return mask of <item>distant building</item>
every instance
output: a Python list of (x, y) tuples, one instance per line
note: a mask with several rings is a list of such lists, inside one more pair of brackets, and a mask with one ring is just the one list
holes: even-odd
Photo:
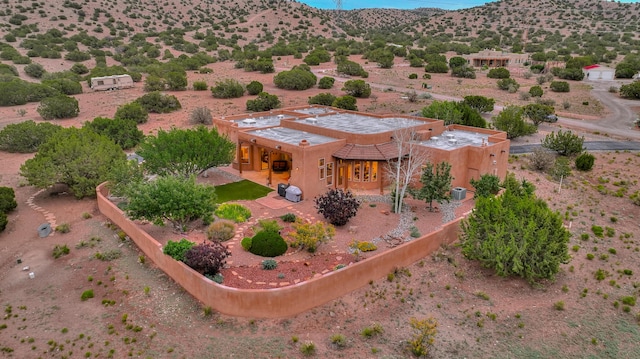
[(486, 174), (498, 175), (502, 180), (506, 176), (510, 142), (504, 132), (458, 125), (444, 126), (444, 121), (410, 116), (368, 114), (321, 106), (302, 106), (246, 115), (240, 115), (214, 119), (214, 124), (220, 133), (228, 135), (237, 145), (237, 155), (232, 166), (242, 173), (248, 172), (259, 173), (265, 182), (274, 186), (279, 182), (284, 182), (301, 189), (303, 198), (312, 198), (325, 192), (331, 188), (377, 190), (384, 193), (392, 183), (385, 171), (385, 164), (407, 154), (398, 151), (394, 137), (400, 130), (409, 130), (415, 135), (413, 142), (428, 150), (433, 163), (446, 161), (452, 165), (453, 187), (471, 188), (470, 181)]
[(472, 67), (482, 67), (486, 66), (490, 68), (499, 67), (518, 66), (522, 66), (530, 60), (529, 54), (518, 54), (501, 51), (496, 51), (487, 49), (475, 54), (472, 54), (463, 56)]
[(589, 80), (595, 81), (602, 80), (614, 80), (615, 74), (615, 69), (610, 68), (603, 66), (595, 64), (596, 65), (591, 65), (583, 67), (583, 72), (586, 74), (584, 79)]
[(131, 76), (127, 74), (122, 75), (113, 75), (109, 76), (95, 77), (91, 78), (90, 85), (91, 89), (98, 91), (114, 90), (119, 89), (130, 88), (134, 87), (134, 82)]

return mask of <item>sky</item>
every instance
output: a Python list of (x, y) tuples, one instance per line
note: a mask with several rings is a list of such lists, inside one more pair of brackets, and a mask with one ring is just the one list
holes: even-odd
[[(342, 0), (342, 9), (347, 10), (365, 8), (388, 8), (403, 9), (426, 8), (437, 8), (450, 10), (454, 10), (473, 7), (482, 5), (492, 1), (486, 0), (445, 0), (441, 1), (437, 0)], [(298, 1), (319, 9), (335, 9), (336, 5), (335, 0), (298, 0)], [(640, 0), (621, 0), (618, 2), (629, 3), (637, 2)]]

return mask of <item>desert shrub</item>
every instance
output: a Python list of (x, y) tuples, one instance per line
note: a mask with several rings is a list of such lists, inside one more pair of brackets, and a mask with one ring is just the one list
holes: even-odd
[(542, 86), (537, 85), (530, 87), (529, 94), (533, 97), (540, 97), (543, 95), (543, 91), (541, 87)]
[(284, 227), (280, 226), (276, 220), (274, 220), (262, 219), (258, 221), (258, 225), (261, 229), (259, 230), (268, 231), (279, 233), (283, 228)]
[(278, 97), (275, 95), (270, 94), (266, 92), (260, 92), (257, 98), (252, 100), (247, 100), (246, 105), (246, 109), (249, 111), (259, 112), (266, 111), (280, 107), (281, 103)]
[(568, 82), (564, 81), (552, 81), (550, 85), (550, 89), (555, 92), (568, 92), (570, 91), (570, 87)]
[(147, 76), (144, 82), (143, 90), (146, 92), (162, 91), (165, 89), (166, 85), (166, 80), (161, 77), (154, 75), (150, 75), (148, 76)]
[(599, 238), (603, 238), (604, 236), (604, 229), (600, 226), (596, 225), (592, 225), (591, 229), (595, 236)]
[(247, 91), (249, 95), (256, 95), (260, 94), (263, 90), (263, 85), (261, 82), (257, 81), (251, 81), (246, 87)]
[(418, 77), (419, 76), (415, 73), (411, 73), (408, 77), (410, 79), (417, 79)]
[(482, 96), (475, 96), (465, 96), (463, 102), (465, 104), (471, 108), (481, 113), (486, 113), (494, 111), (495, 99)]
[(130, 119), (112, 119), (101, 117), (96, 117), (93, 121), (85, 122), (82, 128), (87, 128), (97, 133), (105, 136), (111, 139), (124, 150), (132, 148), (138, 145), (144, 137), (143, 131), (139, 130), (135, 121)]
[(25, 66), (24, 70), (27, 75), (34, 78), (41, 78), (44, 74), (46, 72), (43, 66), (37, 63), (32, 63)]
[(451, 68), (451, 76), (456, 77), (462, 78), (475, 79), (476, 78), (476, 74), (474, 68), (470, 66), (466, 65), (462, 66)]
[(122, 255), (122, 251), (119, 249), (113, 249), (115, 250), (111, 250), (104, 252), (97, 252), (94, 256), (95, 258), (100, 260), (103, 261), (111, 261), (120, 258)]
[(206, 82), (204, 81), (194, 81), (193, 83), (193, 87), (195, 91), (204, 91), (208, 89), (208, 86)]
[(194, 246), (185, 253), (184, 259), (184, 263), (193, 269), (205, 275), (209, 275), (213, 276), (217, 274), (222, 267), (226, 262), (226, 258), (232, 254), (224, 245), (219, 242), (209, 242), (200, 244)]
[(330, 93), (321, 93), (319, 94), (309, 98), (308, 103), (309, 105), (315, 104), (327, 106), (331, 106), (336, 99), (336, 98), (337, 97)]
[(529, 101), (531, 98), (531, 94), (527, 92), (521, 91), (520, 93), (519, 91), (519, 96), (520, 100), (527, 101)]
[(337, 73), (342, 74), (353, 76), (361, 76), (365, 77), (366, 72), (361, 65), (355, 62), (348, 60), (343, 60), (338, 63), (337, 68)]
[(245, 91), (244, 87), (237, 80), (231, 79), (226, 79), (220, 82), (216, 82), (216, 85), (211, 88), (211, 91), (214, 98), (220, 98), (224, 99), (231, 98), (238, 98), (243, 96)]
[(46, 141), (56, 132), (63, 127), (46, 122), (36, 123), (32, 120), (28, 120), (17, 124), (9, 124), (0, 131), (0, 150), (15, 153), (32, 153), (37, 151), (39, 146)]
[(13, 188), (1, 186), (0, 189), (0, 213), (6, 213), (10, 212), (17, 207), (17, 203), (15, 199), (15, 193)]
[(80, 62), (85, 61), (91, 59), (91, 55), (88, 53), (76, 50), (67, 53), (64, 58), (67, 60), (75, 62)]
[(78, 63), (75, 63), (71, 68), (70, 70), (74, 73), (81, 75), (86, 74), (90, 71), (89, 70), (86, 65)]
[(331, 189), (324, 194), (314, 198), (315, 207), (318, 211), (318, 213), (323, 215), (330, 223), (336, 226), (341, 226), (346, 224), (350, 218), (355, 216), (360, 206), (360, 201), (358, 201), (350, 190), (345, 191), (341, 189)]
[(295, 222), (297, 218), (295, 214), (291, 213), (286, 213), (280, 217), (284, 222), (291, 223)]
[(349, 95), (358, 98), (368, 98), (371, 94), (371, 89), (370, 85), (363, 80), (347, 80), (344, 84), (342, 91), (345, 91)]
[(94, 298), (94, 293), (92, 289), (84, 291), (81, 295), (81, 300), (84, 301), (88, 300), (89, 299)]
[(335, 228), (331, 225), (326, 225), (322, 222), (319, 221), (314, 224), (300, 220), (297, 220), (293, 225), (294, 231), (291, 235), (293, 239), (291, 242), (291, 247), (302, 247), (307, 249), (311, 253), (315, 252), (319, 244), (329, 241), (335, 234)]
[(78, 116), (80, 110), (79, 109), (78, 102), (75, 98), (60, 94), (53, 97), (49, 97), (42, 100), (36, 111), (46, 120), (70, 118)]
[(277, 263), (275, 260), (271, 259), (266, 259), (261, 262), (262, 268), (266, 270), (273, 270), (277, 268)]
[(299, 68), (295, 68), (288, 71), (283, 71), (277, 74), (274, 78), (274, 83), (278, 88), (290, 90), (305, 90), (310, 88), (316, 85), (317, 78), (312, 72)]
[(562, 156), (571, 156), (582, 152), (583, 148), (584, 138), (572, 133), (570, 130), (564, 131), (560, 130), (556, 133), (555, 131), (549, 134), (542, 140), (541, 145), (543, 147), (556, 152)]
[(529, 161), (529, 167), (534, 170), (541, 171), (547, 171), (553, 165), (555, 157), (552, 152), (540, 147), (538, 147), (533, 150), (532, 154), (528, 157)]
[(249, 251), (254, 254), (265, 257), (275, 257), (284, 254), (287, 250), (288, 246), (284, 239), (277, 232), (267, 231), (259, 231), (252, 239)]
[(30, 102), (37, 102), (49, 97), (59, 95), (58, 91), (48, 86), (36, 83), (32, 83), (15, 78), (7, 81), (0, 81), (0, 106), (8, 106), (21, 105)]
[(137, 124), (141, 124), (147, 122), (148, 118), (148, 111), (139, 103), (134, 101), (130, 103), (119, 106), (114, 115), (114, 119), (127, 119), (134, 120)]
[(214, 214), (220, 218), (232, 220), (236, 223), (242, 223), (248, 220), (251, 216), (251, 211), (246, 207), (240, 204), (224, 203), (217, 208)]
[(577, 169), (581, 171), (588, 171), (592, 169), (594, 165), (595, 160), (595, 156), (589, 153), (585, 152), (583, 152), (576, 158), (575, 163)]
[(429, 62), (425, 67), (425, 72), (432, 73), (446, 73), (450, 70), (446, 62), (436, 61), (434, 62)]
[(252, 237), (244, 237), (241, 241), (241, 245), (245, 251), (250, 251), (252, 244)]
[(70, 252), (70, 251), (69, 247), (65, 244), (66, 245), (55, 245), (52, 252), (52, 256), (56, 259), (64, 255), (68, 255)]
[(67, 95), (72, 95), (79, 94), (83, 92), (82, 85), (77, 81), (72, 80), (67, 78), (61, 78), (57, 79), (53, 79), (43, 80), (42, 83), (44, 85), (49, 86), (57, 90), (61, 93)]
[(500, 180), (497, 176), (489, 174), (485, 174), (480, 177), (479, 181), (471, 178), (470, 183), (475, 189), (474, 198), (483, 197), (488, 197), (493, 196), (499, 192), (500, 188)]
[(499, 67), (501, 68), (494, 68), (488, 71), (487, 78), (502, 79), (510, 78), (510, 74), (509, 70), (503, 67)]
[(12, 65), (4, 64), (0, 64), (0, 75), (19, 76), (19, 73), (16, 67)]
[(570, 175), (571, 175), (571, 169), (569, 159), (561, 156), (556, 158), (552, 167), (549, 173), (554, 179), (559, 180)]
[(169, 90), (174, 91), (182, 91), (186, 90), (188, 83), (187, 76), (185, 71), (170, 71), (165, 77), (166, 82)]
[(362, 252), (374, 251), (377, 250), (377, 246), (374, 243), (366, 241), (360, 242), (362, 241), (355, 241), (350, 244), (350, 248)]
[(509, 78), (505, 78), (497, 81), (497, 85), (499, 89), (507, 91), (511, 91), (511, 89), (515, 88), (516, 92), (518, 90), (520, 86), (515, 79)]
[(320, 79), (318, 83), (318, 88), (323, 89), (331, 89), (333, 86), (335, 82), (335, 78), (326, 76)]
[(620, 96), (624, 98), (635, 99), (640, 99), (640, 81), (635, 81), (629, 84), (622, 85), (619, 90)]
[(227, 220), (218, 220), (208, 226), (206, 233), (207, 239), (214, 241), (225, 241), (229, 240), (233, 238), (235, 234), (235, 225), (233, 221)]
[(410, 325), (413, 331), (412, 339), (408, 341), (409, 348), (414, 355), (418, 357), (425, 357), (429, 356), (431, 348), (435, 342), (435, 337), (437, 333), (437, 329), (438, 323), (436, 319), (430, 317), (430, 318), (419, 320), (413, 316), (410, 320)]
[(163, 248), (163, 253), (169, 256), (178, 261), (184, 262), (185, 258), (185, 253), (191, 249), (196, 243), (189, 241), (183, 237), (180, 241), (173, 241), (169, 240), (167, 244)]
[(4, 231), (5, 230), (8, 223), (8, 218), (6, 213), (2, 212), (0, 212), (0, 232)]
[(136, 99), (135, 102), (139, 103), (147, 112), (156, 113), (168, 113), (176, 111), (181, 109), (181, 104), (175, 96), (171, 95), (163, 94), (157, 91), (155, 91), (144, 95)]
[(358, 109), (357, 104), (356, 106), (357, 100), (355, 97), (348, 95), (344, 95), (346, 96), (337, 97), (331, 105), (333, 107), (334, 107), (347, 110), (357, 111)]
[(212, 115), (210, 110), (206, 107), (195, 107), (191, 112), (189, 116), (189, 122), (193, 125), (199, 124), (210, 125), (212, 124)]
[(311, 341), (305, 341), (305, 342), (301, 344), (300, 349), (301, 353), (305, 356), (312, 356), (316, 354), (316, 348), (315, 344)]

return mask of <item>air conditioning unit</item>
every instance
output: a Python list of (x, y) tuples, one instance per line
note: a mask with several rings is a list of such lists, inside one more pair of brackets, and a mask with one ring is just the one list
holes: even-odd
[(464, 200), (466, 197), (466, 188), (460, 187), (456, 187), (451, 190), (451, 195), (452, 199), (457, 200)]

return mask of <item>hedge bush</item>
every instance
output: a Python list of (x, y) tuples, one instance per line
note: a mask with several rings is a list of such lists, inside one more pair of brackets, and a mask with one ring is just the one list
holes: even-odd
[(275, 95), (270, 94), (266, 92), (261, 92), (256, 99), (251, 100), (247, 100), (246, 105), (246, 109), (249, 111), (259, 112), (266, 111), (280, 107), (281, 103), (278, 97)]
[(15, 153), (31, 153), (36, 152), (41, 144), (45, 142), (56, 132), (62, 128), (61, 126), (52, 124), (47, 122), (36, 123), (32, 120), (28, 120), (17, 124), (9, 124), (0, 131), (0, 150)]
[(247, 91), (249, 95), (256, 95), (260, 94), (263, 90), (263, 85), (261, 82), (257, 81), (251, 81), (246, 87)]
[(32, 83), (15, 78), (10, 81), (0, 82), (0, 106), (9, 106), (22, 105), (31, 102), (38, 102), (46, 98), (61, 94), (56, 89), (42, 84)]
[(227, 79), (221, 82), (216, 82), (216, 85), (211, 88), (211, 91), (214, 98), (219, 98), (223, 99), (232, 98), (238, 98), (243, 96), (245, 91), (244, 87), (237, 80), (231, 79)]
[(139, 130), (135, 121), (131, 119), (112, 119), (101, 117), (96, 117), (93, 121), (85, 122), (82, 128), (87, 128), (99, 134), (104, 135), (112, 140), (124, 150), (132, 148), (138, 145), (144, 137), (143, 131)]
[(241, 246), (247, 251), (250, 251), (250, 249), (252, 245), (252, 238), (250, 237), (244, 237), (241, 242)]
[(328, 89), (332, 88), (335, 82), (335, 78), (325, 76), (320, 79), (318, 83), (318, 88), (323, 89)]
[(265, 257), (275, 257), (284, 254), (287, 250), (288, 246), (284, 239), (277, 233), (270, 231), (259, 231), (252, 239), (249, 251), (254, 254)]
[(309, 98), (307, 103), (311, 105), (315, 104), (327, 106), (332, 106), (333, 102), (336, 100), (336, 96), (330, 93), (321, 93), (319, 94)]
[(181, 109), (181, 105), (178, 99), (173, 95), (162, 94), (158, 91), (154, 91), (144, 95), (135, 100), (135, 102), (139, 103), (145, 110), (151, 113), (168, 113), (176, 111)]
[(148, 112), (140, 103), (136, 102), (130, 102), (132, 103), (125, 104), (118, 107), (114, 116), (114, 119), (127, 119), (134, 120), (138, 124), (146, 123), (149, 117)]
[(284, 71), (277, 74), (274, 78), (274, 83), (278, 88), (290, 90), (305, 90), (310, 88), (316, 85), (317, 78), (312, 72), (305, 70), (301, 68), (295, 68), (288, 71)]
[(57, 79), (51, 79), (42, 81), (43, 85), (49, 86), (57, 90), (61, 93), (67, 95), (72, 95), (79, 94), (83, 92), (82, 86), (79, 82), (64, 78)]
[(555, 92), (570, 92), (570, 87), (568, 82), (564, 81), (554, 81), (550, 83), (550, 89)]
[(193, 84), (193, 89), (196, 91), (203, 91), (207, 90), (208, 86), (206, 82), (204, 81), (194, 81)]

